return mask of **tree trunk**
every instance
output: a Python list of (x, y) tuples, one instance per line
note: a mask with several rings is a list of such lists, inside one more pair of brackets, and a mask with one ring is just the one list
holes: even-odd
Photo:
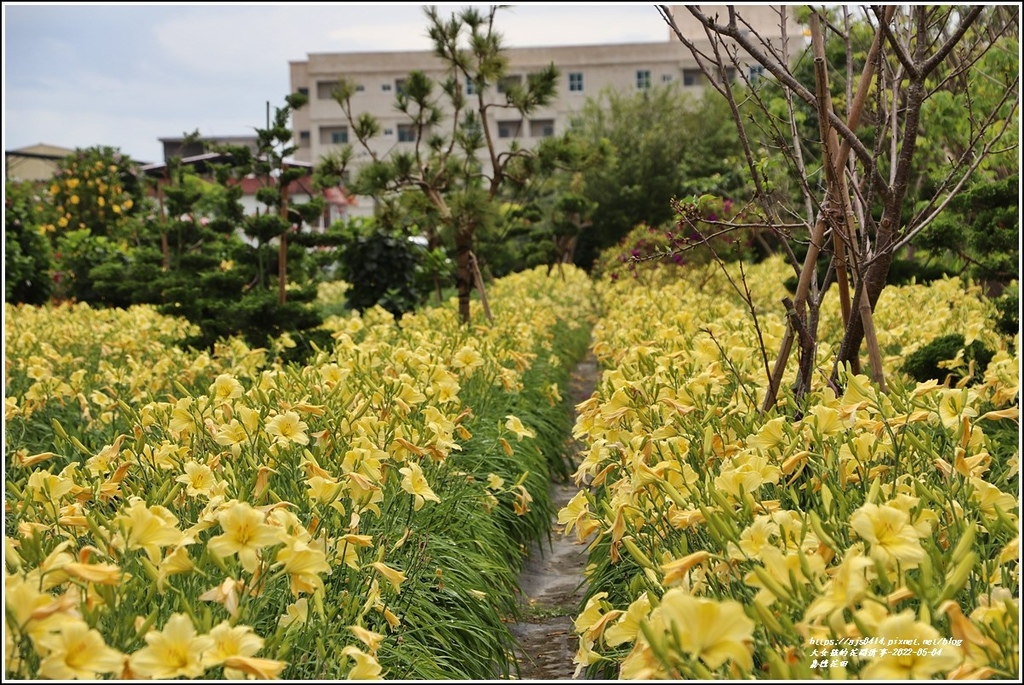
[(471, 253), (473, 245), (473, 226), (463, 226), (458, 226), (455, 234), (456, 260), (456, 281), (459, 304), (459, 319), (464, 325), (470, 321), (470, 298), (473, 285), (473, 274), (471, 262)]
[[(907, 89), (904, 126), (902, 132), (902, 146), (899, 152), (891, 193), (886, 201), (878, 228), (874, 255), (857, 287), (854, 302), (861, 302), (862, 290), (866, 290), (872, 313), (886, 284), (893, 257), (899, 230), (902, 224), (902, 206), (907, 193), (912, 160), (914, 156), (919, 129), (921, 108), (928, 94), (923, 84), (925, 76), (921, 75), (911, 81)], [(857, 359), (865, 333), (862, 317), (854, 316), (849, 320), (831, 377), (835, 383), (839, 366)]]
[[(286, 223), (286, 227), (280, 237), (279, 270), (278, 276), (279, 280), (279, 304), (282, 305), (286, 303), (286, 282), (287, 278), (286, 271), (287, 247), (288, 221), (288, 187), (285, 182), (281, 190), (281, 206), (280, 213), (281, 217)], [(282, 166), (282, 177), (288, 168), (286, 164)]]

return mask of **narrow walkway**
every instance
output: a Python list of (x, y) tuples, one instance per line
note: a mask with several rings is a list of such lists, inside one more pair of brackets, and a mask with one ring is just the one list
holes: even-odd
[[(521, 680), (571, 680), (575, 671), (574, 659), (578, 641), (573, 628), (573, 620), (583, 597), (584, 570), (587, 562), (586, 546), (575, 543), (575, 537), (566, 538), (562, 533), (562, 527), (553, 520), (550, 547), (546, 540), (533, 545), (520, 577), (522, 620), (509, 627), (521, 644), (517, 653)], [(570, 388), (574, 405), (590, 397), (600, 375), (596, 361), (591, 354), (574, 369)], [(556, 511), (564, 506), (579, 489), (571, 482), (553, 483), (551, 492)]]

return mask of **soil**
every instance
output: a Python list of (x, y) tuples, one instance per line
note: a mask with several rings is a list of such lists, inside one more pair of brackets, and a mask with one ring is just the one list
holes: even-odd
[[(519, 641), (517, 656), (521, 680), (573, 680), (576, 667), (573, 661), (579, 642), (573, 628), (573, 617), (578, 613), (585, 589), (586, 545), (577, 543), (574, 536), (566, 538), (562, 533), (563, 527), (553, 518), (550, 539), (533, 544), (520, 576), (522, 619), (509, 627)], [(573, 373), (570, 388), (574, 405), (590, 397), (601, 374), (592, 354), (579, 363)], [(565, 483), (553, 483), (551, 493), (556, 510), (561, 509), (579, 490), (571, 480)], [(569, 452), (575, 455), (577, 445)]]

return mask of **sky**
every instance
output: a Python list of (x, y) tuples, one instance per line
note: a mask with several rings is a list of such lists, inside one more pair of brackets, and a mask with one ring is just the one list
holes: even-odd
[[(41, 143), (70, 148), (104, 145), (116, 148), (140, 162), (163, 161), (160, 138), (177, 137), (194, 130), (209, 136), (248, 135), (265, 123), (266, 103), (280, 107), (290, 90), (288, 63), (320, 52), (361, 52), (430, 49), (422, 3), (160, 3), (108, 4), (4, 2), (3, 7), (4, 56), (3, 61), (3, 146), (6, 151)], [(601, 3), (578, 4), (528, 3), (513, 6), (499, 14), (495, 25), (509, 47), (668, 41), (668, 29), (653, 4)], [(486, 9), (488, 5), (475, 3), (437, 3), (443, 17), (471, 4)]]

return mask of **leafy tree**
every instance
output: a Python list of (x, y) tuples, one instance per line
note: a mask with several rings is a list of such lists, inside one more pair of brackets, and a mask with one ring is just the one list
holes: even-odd
[(292, 142), (292, 132), (289, 125), (291, 113), (308, 103), (308, 96), (297, 92), (286, 96), (286, 106), (275, 108), (274, 118), (262, 129), (257, 129), (257, 153), (252, 162), (251, 173), (263, 181), (263, 186), (257, 191), (256, 198), (267, 207), (267, 212), (261, 216), (246, 218), (246, 234), (255, 238), (262, 244), (269, 235), (276, 235), (279, 247), (277, 283), (279, 304), (285, 304), (287, 288), (288, 240), (290, 233), (296, 232), (303, 222), (315, 222), (324, 210), (323, 198), (314, 198), (305, 203), (296, 203), (289, 198), (289, 189), (292, 183), (307, 174), (306, 169), (300, 166), (290, 165), (287, 160), (298, 148)]
[[(786, 305), (789, 326), (772, 369), (765, 368), (770, 382), (762, 408), (774, 406), (793, 343), (800, 340), (800, 360), (795, 391), (798, 398), (808, 390), (815, 365), (818, 309), (828, 282), (834, 277), (838, 285), (846, 333), (833, 360), (831, 379), (836, 382), (842, 365), (858, 371), (860, 347), (866, 342), (873, 377), (884, 390), (880, 353), (873, 332), (872, 312), (886, 283), (898, 250), (910, 245), (999, 150), (1015, 127), (1019, 97), (1019, 69), (993, 68), (983, 73), (987, 97), (972, 88), (974, 70), (1018, 28), (1018, 7), (871, 6), (858, 18), (850, 8), (810, 9), (812, 81), (799, 71), (785, 46), (772, 45), (748, 27), (741, 8), (726, 6), (705, 12), (695, 5), (682, 9), (704, 28), (711, 46), (698, 46), (678, 29), (669, 6), (658, 6), (664, 19), (697, 60), (713, 88), (724, 97), (733, 115), (762, 219), (790, 257), (799, 279), (793, 302)], [(928, 163), (937, 144), (922, 144), (922, 136), (939, 132), (926, 105), (946, 93), (973, 105), (962, 108), (967, 136), (946, 136), (940, 161)], [(793, 194), (778, 193), (764, 167), (772, 160), (760, 150), (776, 148), (802, 201), (793, 202)], [(844, 96), (833, 97), (834, 56), (844, 54)], [(799, 114), (807, 108), (814, 113), (818, 134), (810, 136)], [(794, 239), (810, 245), (802, 264), (796, 259), (791, 243)], [(744, 76), (742, 84), (715, 78), (731, 67)], [(761, 66), (766, 76), (755, 83), (747, 75), (750, 62)], [(829, 254), (829, 266), (823, 276), (816, 267), (820, 253)], [(839, 36), (844, 50), (827, 46), (826, 31)], [(1017, 59), (1015, 54), (997, 59), (997, 66)], [(779, 6), (780, 22), (792, 9)], [(862, 70), (854, 68), (862, 53)], [(867, 46), (856, 42), (870, 35)]]
[[(495, 208), (503, 189), (513, 185), (526, 185), (532, 179), (515, 173), (515, 160), (532, 156), (532, 152), (513, 145), (509, 151), (499, 152), (491, 119), (494, 111), (508, 110), (524, 117), (553, 100), (558, 73), (553, 64), (527, 77), (525, 83), (507, 84), (507, 63), (500, 34), (493, 29), (498, 7), (492, 7), (485, 15), (475, 8), (465, 8), (445, 21), (433, 6), (426, 9), (429, 35), (434, 45), (434, 53), (444, 65), (444, 79), (438, 83), (421, 71), (411, 71), (396, 96), (396, 108), (408, 117), (415, 142), (411, 150), (400, 150), (381, 156), (369, 142), (380, 133), (381, 125), (371, 114), (354, 114), (351, 101), (358, 85), (347, 80), (340, 81), (335, 93), (359, 145), (368, 153), (371, 161), (361, 168), (352, 188), (360, 193), (380, 197), (393, 193), (416, 192), (426, 198), (438, 220), (437, 234), (447, 231), (453, 236), (460, 319), (465, 322), (470, 318), (470, 296), (474, 283), (474, 248), (477, 234), (498, 216)], [(440, 238), (426, 229), (430, 246), (438, 245)], [(473, 83), (473, 93), (466, 93), (465, 83)]]
[(54, 219), (49, 215), (52, 206), (45, 202), (34, 184), (7, 180), (5, 184), (5, 229), (4, 270), (5, 302), (41, 305), (48, 301), (53, 290), (53, 259), (51, 247), (42, 227)]
[(595, 99), (588, 99), (583, 108), (573, 119), (572, 132), (594, 146), (607, 145), (613, 158), (606, 164), (593, 166), (583, 173), (583, 197), (595, 204), (592, 227), (580, 235), (575, 262), (589, 268), (600, 251), (616, 244), (638, 224), (661, 226), (672, 219), (673, 212), (670, 202), (673, 198), (697, 194), (712, 193), (728, 196), (742, 193), (746, 183), (740, 164), (740, 149), (735, 127), (731, 125), (722, 100), (717, 97), (695, 97), (682, 91), (676, 86), (662, 86), (627, 95), (608, 89)]
[(492, 230), (482, 233), (480, 248), (495, 275), (503, 275), (519, 269), (547, 264), (549, 273), (557, 265), (561, 274), (561, 264), (574, 262), (577, 247), (582, 236), (591, 229), (598, 204), (586, 194), (585, 172), (601, 168), (611, 162), (612, 150), (606, 141), (591, 141), (570, 130), (560, 136), (545, 138), (535, 149), (535, 156), (516, 158), (510, 176), (531, 179), (529, 184), (511, 184), (503, 196), (506, 200), (501, 209), (500, 220)]

